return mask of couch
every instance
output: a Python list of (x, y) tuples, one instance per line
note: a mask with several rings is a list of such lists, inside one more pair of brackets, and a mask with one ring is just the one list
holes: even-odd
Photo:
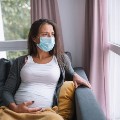
[[(96, 100), (96, 99), (91, 89), (88, 88), (84, 86), (81, 86), (77, 88), (75, 92), (75, 114), (73, 120), (105, 120), (105, 116), (100, 106)], [(4, 105), (4, 104), (1, 98), (2, 90), (8, 75), (12, 62), (12, 60), (8, 60), (8, 59), (1, 58), (0, 61), (0, 106)], [(77, 73), (81, 76), (86, 80), (88, 80), (84, 70), (82, 69), (84, 68), (79, 67), (75, 67), (74, 69), (76, 73)], [(70, 53), (68, 52), (65, 53), (69, 56), (69, 57), (72, 63), (72, 57)]]

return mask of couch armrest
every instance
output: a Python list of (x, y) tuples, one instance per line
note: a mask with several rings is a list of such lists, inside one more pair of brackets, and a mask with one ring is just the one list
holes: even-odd
[[(76, 112), (77, 120), (104, 120), (106, 119), (104, 114), (97, 101), (96, 100), (96, 99), (91, 89), (88, 88), (84, 86), (81, 86), (77, 88), (75, 92), (75, 96)], [(79, 67), (75, 68), (74, 69), (76, 73), (77, 73), (86, 80), (88, 80), (86, 75), (83, 69)]]

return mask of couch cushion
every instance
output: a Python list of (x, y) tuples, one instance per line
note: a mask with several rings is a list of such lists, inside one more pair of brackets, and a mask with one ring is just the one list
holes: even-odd
[(65, 81), (61, 87), (58, 100), (58, 114), (59, 114), (66, 120), (70, 120), (75, 116), (73, 116), (75, 111), (74, 110), (74, 97), (75, 87), (73, 81)]
[(9, 60), (3, 58), (1, 59), (0, 60), (0, 106), (3, 105), (2, 99), (1, 98), (3, 87), (8, 76), (8, 75), (10, 68), (11, 64)]

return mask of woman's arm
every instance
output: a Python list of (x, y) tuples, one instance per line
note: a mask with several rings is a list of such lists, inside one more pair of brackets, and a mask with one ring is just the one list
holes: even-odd
[(19, 86), (21, 81), (20, 82), (20, 78), (18, 72), (19, 71), (18, 66), (18, 59), (16, 59), (10, 69), (10, 71), (7, 79), (5, 84), (3, 88), (2, 98), (4, 102), (5, 106), (7, 106), (11, 103), (15, 103), (14, 98), (15, 97), (13, 97), (16, 91)]
[(91, 88), (91, 86), (89, 82), (85, 80), (80, 76), (76, 73), (74, 71), (71, 64), (69, 57), (65, 54), (64, 55), (64, 59), (65, 67), (65, 71), (67, 74), (66, 73), (66, 78), (72, 79), (74, 83), (76, 88), (81, 85), (84, 85), (90, 88)]

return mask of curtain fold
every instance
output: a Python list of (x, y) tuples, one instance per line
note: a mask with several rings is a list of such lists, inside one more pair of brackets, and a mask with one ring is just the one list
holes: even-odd
[(86, 70), (94, 92), (96, 96), (96, 97), (100, 104), (105, 114), (107, 119), (109, 120), (109, 100), (108, 81), (108, 49), (107, 30), (107, 23), (106, 14), (107, 10), (106, 5), (106, 0), (91, 0), (93, 1), (86, 0), (86, 16), (85, 35), (85, 48), (88, 48), (86, 49), (85, 50), (85, 61), (84, 65), (85, 69)]
[(60, 39), (61, 39), (63, 45), (63, 39), (61, 25), (60, 17), (59, 12), (58, 4), (57, 0), (31, 0), (31, 23), (32, 23), (37, 20), (41, 18), (53, 20), (57, 25), (58, 27)]

